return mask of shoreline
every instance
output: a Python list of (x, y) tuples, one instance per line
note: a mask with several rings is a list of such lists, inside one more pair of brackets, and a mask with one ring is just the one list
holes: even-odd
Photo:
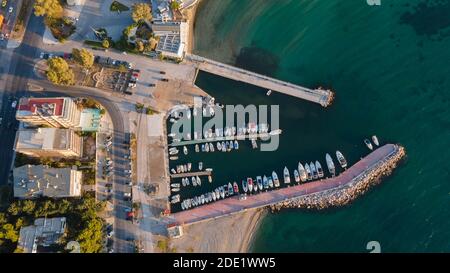
[(202, 0), (198, 0), (195, 4), (183, 11), (184, 12), (189, 24), (189, 25), (188, 46), (186, 50), (186, 53), (191, 54), (194, 47), (194, 29), (197, 10), (197, 9), (200, 4)]

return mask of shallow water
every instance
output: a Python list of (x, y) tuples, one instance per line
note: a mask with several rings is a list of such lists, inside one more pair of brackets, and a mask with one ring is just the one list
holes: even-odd
[(265, 90), (202, 73), (196, 83), (223, 104), (280, 104), (280, 126), (283, 130), (278, 151), (268, 153), (258, 152), (242, 144), (240, 152), (193, 155), (192, 161), (204, 160), (206, 166), (214, 168), (214, 183), (210, 187), (251, 176), (269, 174), (275, 168), (279, 175), (286, 164), (292, 171), (299, 161), (306, 162), (318, 159), (325, 165), (324, 153), (342, 150), (351, 165), (368, 151), (361, 140), (376, 133), (381, 142), (399, 143), (406, 147), (408, 157), (396, 172), (383, 183), (347, 207), (322, 211), (287, 210), (265, 217), (251, 250), (257, 252), (367, 252), (366, 245), (368, 241), (379, 241), (383, 252), (450, 252), (450, 199), (450, 155), (446, 150), (450, 138), (450, 50), (450, 1), (383, 0), (380, 7), (368, 6), (365, 0), (315, 0), (306, 1), (284, 0), (204, 0), (198, 10), (195, 32), (195, 54), (241, 66), (288, 81), (310, 87), (324, 86), (336, 91), (336, 100), (330, 108), (324, 109), (317, 105), (277, 94), (265, 97)]

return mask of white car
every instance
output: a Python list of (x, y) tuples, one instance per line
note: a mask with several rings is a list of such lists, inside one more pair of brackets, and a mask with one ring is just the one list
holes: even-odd
[(17, 103), (16, 99), (15, 101), (13, 101), (11, 106), (12, 108), (16, 108), (17, 104)]
[(13, 11), (13, 7), (9, 7), (9, 13), (12, 13)]

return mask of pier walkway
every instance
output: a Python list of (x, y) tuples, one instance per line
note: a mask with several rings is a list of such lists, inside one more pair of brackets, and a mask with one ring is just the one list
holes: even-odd
[(199, 69), (200, 70), (234, 80), (243, 82), (270, 90), (275, 91), (319, 104), (324, 107), (329, 106), (332, 102), (334, 95), (331, 90), (317, 89), (311, 89), (279, 80), (232, 66), (191, 54), (186, 55), (186, 60), (191, 61), (198, 69), (194, 79), (193, 78), (194, 83)]
[(228, 136), (220, 137), (208, 138), (204, 138), (193, 140), (183, 141), (177, 142), (173, 142), (168, 145), (171, 147), (199, 144), (203, 143), (216, 142), (222, 141), (241, 140), (247, 140), (245, 139), (251, 140), (253, 139), (258, 140), (256, 139), (268, 140), (270, 137), (270, 133), (259, 133), (257, 134), (250, 134), (240, 135)]
[(171, 178), (181, 178), (185, 177), (202, 176), (207, 176), (212, 174), (212, 172), (210, 171), (202, 171), (198, 172), (190, 172), (174, 174), (170, 174)]
[(377, 149), (362, 159), (345, 171), (336, 177), (326, 179), (288, 187), (248, 196), (246, 200), (239, 200), (237, 196), (232, 197), (201, 206), (191, 209), (175, 213), (171, 215), (173, 221), (180, 225), (187, 225), (238, 213), (250, 209), (254, 209), (277, 204), (278, 203), (310, 194), (321, 192), (345, 186), (353, 181), (362, 177), (372, 170), (379, 167), (379, 164), (383, 162), (398, 152), (399, 146), (392, 144), (387, 144)]

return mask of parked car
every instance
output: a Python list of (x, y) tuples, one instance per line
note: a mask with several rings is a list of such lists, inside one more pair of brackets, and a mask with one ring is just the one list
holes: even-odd
[(150, 82), (149, 87), (155, 87), (156, 85), (157, 84), (151, 83)]
[(8, 9), (9, 13), (11, 13), (13, 12), (13, 7), (9, 7), (9, 11)]
[(14, 100), (11, 105), (12, 108), (16, 108), (17, 104), (17, 102), (18, 101)]
[(131, 193), (127, 193), (129, 192), (125, 193), (124, 194), (124, 201), (127, 201), (131, 200)]

